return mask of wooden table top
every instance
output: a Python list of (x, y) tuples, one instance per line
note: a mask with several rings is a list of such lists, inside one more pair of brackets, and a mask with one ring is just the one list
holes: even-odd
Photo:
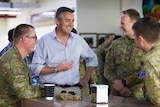
[(145, 101), (141, 101), (134, 99), (130, 98), (126, 98), (117, 96), (109, 96), (109, 99), (108, 104), (100, 104), (92, 103), (91, 100), (91, 96), (83, 96), (83, 101), (67, 101), (59, 100), (55, 98), (54, 100), (50, 100), (50, 101), (45, 99), (45, 98), (28, 99), (23, 100), (22, 103), (22, 107), (154, 107), (154, 105), (152, 105), (152, 104)]

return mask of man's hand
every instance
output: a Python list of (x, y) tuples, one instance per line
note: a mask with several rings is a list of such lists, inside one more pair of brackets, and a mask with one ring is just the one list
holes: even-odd
[(121, 94), (119, 95), (126, 96), (130, 96), (132, 92), (131, 91), (128, 87), (124, 87), (119, 93)]
[(79, 84), (81, 87), (82, 88), (88, 84), (88, 80), (85, 79), (85, 78), (83, 78), (81, 79), (80, 80)]
[(114, 90), (119, 91), (125, 86), (123, 85), (121, 80), (113, 80), (112, 82), (112, 86)]
[(73, 61), (69, 61), (71, 62), (69, 63), (68, 64), (66, 59), (57, 67), (58, 73), (60, 71), (64, 71), (68, 70), (73, 67)]

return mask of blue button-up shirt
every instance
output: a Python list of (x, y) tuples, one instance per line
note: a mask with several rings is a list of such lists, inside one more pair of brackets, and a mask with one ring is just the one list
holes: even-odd
[(66, 71), (62, 72), (55, 73), (46, 75), (41, 75), (39, 76), (42, 83), (46, 82), (49, 83), (53, 83), (63, 85), (65, 84), (70, 85), (76, 84), (78, 83), (80, 79), (79, 70), (79, 64), (80, 56), (85, 60), (86, 64), (86, 66), (97, 66), (97, 57), (95, 53), (93, 51), (88, 45), (84, 39), (80, 36), (76, 34), (72, 33), (71, 34), (67, 42), (67, 45), (65, 45), (57, 38), (55, 30), (54, 31), (47, 34), (40, 38), (39, 42), (37, 43), (33, 58), (31, 66), (31, 68), (35, 73), (37, 76), (41, 72), (42, 68), (46, 66), (51, 67), (57, 67), (60, 63), (66, 59), (67, 59), (68, 63), (73, 60), (74, 62), (74, 64), (72, 68)]

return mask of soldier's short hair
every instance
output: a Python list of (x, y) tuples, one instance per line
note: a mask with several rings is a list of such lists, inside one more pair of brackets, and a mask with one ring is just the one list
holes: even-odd
[(128, 9), (122, 12), (124, 14), (128, 14), (131, 20), (136, 20), (140, 19), (140, 14), (138, 13), (139, 12), (134, 9)]
[(137, 21), (133, 26), (134, 27), (132, 27), (136, 37), (141, 36), (144, 38), (145, 38), (146, 41), (150, 43), (157, 42), (155, 41), (159, 40), (159, 36), (160, 32), (159, 25), (152, 17), (144, 17), (146, 18), (142, 18), (138, 20)]
[(30, 28), (34, 28), (33, 29), (35, 28), (31, 25), (27, 24), (21, 24), (17, 26), (14, 31), (13, 38), (15, 44), (18, 43), (19, 39), (20, 40), (23, 35), (31, 34), (30, 33)]

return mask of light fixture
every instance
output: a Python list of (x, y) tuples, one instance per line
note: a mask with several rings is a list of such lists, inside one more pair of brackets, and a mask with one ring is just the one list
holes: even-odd
[(54, 12), (43, 12), (42, 15), (54, 15), (56, 13)]
[(10, 11), (6, 10), (2, 10), (1, 12), (0, 10), (0, 14), (3, 15), (18, 15), (22, 13), (19, 11), (14, 11), (8, 10)]
[[(32, 8), (38, 8), (39, 7), (38, 3), (29, 3), (15, 2), (0, 2), (0, 15), (17, 15), (21, 14), (21, 11), (20, 10), (24, 8), (24, 9), (27, 8), (25, 9)], [(10, 1), (12, 0), (8, 0)]]

